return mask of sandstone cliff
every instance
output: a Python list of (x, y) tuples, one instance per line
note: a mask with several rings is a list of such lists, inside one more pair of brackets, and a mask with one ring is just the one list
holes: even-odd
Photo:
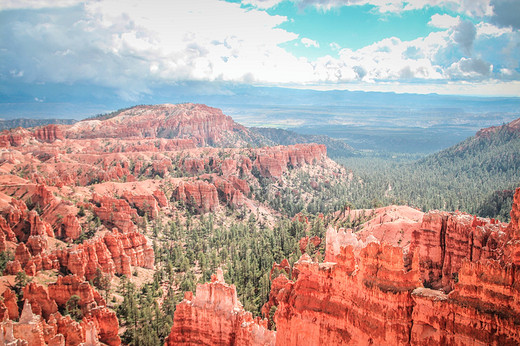
[(234, 122), (230, 117), (223, 114), (221, 110), (203, 105), (186, 103), (177, 105), (167, 104), (152, 106), (138, 106), (120, 112), (106, 119), (102, 118), (82, 121), (68, 128), (65, 132), (67, 138), (163, 138), (174, 138), (191, 139), (200, 146), (212, 145), (219, 146), (241, 146), (256, 139), (245, 127)]
[[(500, 344), (515, 345), (520, 343), (520, 334), (517, 327), (520, 323), (520, 292), (517, 283), (519, 279), (520, 247), (518, 220), (520, 193), (518, 188), (511, 213), (512, 219), (510, 225), (461, 213), (431, 212), (423, 215), (412, 210), (392, 207), (378, 209), (360, 232), (330, 229), (327, 232), (326, 262), (320, 263), (305, 254), (291, 267), (287, 261), (274, 265), (271, 274), (282, 271), (281, 275), (273, 278), (269, 300), (261, 310), (267, 318), (274, 311), (276, 335), (272, 337), (277, 345), (361, 345), (376, 344), (421, 345), (429, 344), (478, 345)], [(212, 283), (198, 286), (196, 298), (189, 294), (178, 306), (173, 327), (168, 341), (172, 344), (235, 344), (237, 333), (233, 323), (235, 316), (222, 319), (221, 315), (237, 309), (236, 293), (233, 286), (220, 286), (218, 279)], [(310, 239), (302, 238), (301, 245), (304, 251)], [(400, 237), (396, 239), (394, 229), (402, 226)], [(252, 338), (245, 338), (242, 344), (255, 344)], [(390, 243), (380, 242), (385, 237)]]
[(253, 319), (251, 313), (245, 311), (237, 298), (235, 286), (226, 284), (221, 273), (220, 269), (212, 278), (212, 282), (204, 284), (198, 284), (195, 296), (190, 292), (186, 293), (183, 301), (177, 305), (171, 332), (165, 345), (252, 345), (274, 345), (275, 333), (267, 329), (267, 320)]

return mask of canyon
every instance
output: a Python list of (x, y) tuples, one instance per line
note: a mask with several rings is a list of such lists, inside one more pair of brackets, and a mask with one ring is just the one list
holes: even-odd
[[(70, 124), (4, 131), (0, 135), (0, 250), (4, 267), (0, 282), (0, 344), (61, 345), (120, 345), (130, 340), (129, 330), (144, 329), (145, 322), (129, 319), (123, 308), (130, 301), (129, 290), (142, 294), (153, 290), (156, 308), (148, 319), (170, 321), (162, 340), (168, 345), (185, 344), (230, 345), (409, 344), (518, 344), (520, 318), (518, 268), (520, 264), (520, 189), (516, 190), (509, 224), (460, 212), (434, 211), (424, 212), (411, 207), (394, 205), (368, 210), (346, 207), (329, 215), (301, 213), (288, 220), (284, 202), (299, 203), (303, 210), (316, 205), (318, 196), (332, 199), (336, 190), (363, 180), (327, 157), (327, 147), (316, 143), (266, 147), (267, 140), (238, 124), (217, 109), (197, 104), (164, 105), (140, 106)], [(230, 283), (232, 253), (239, 248), (241, 261), (254, 255), (239, 240), (265, 232), (265, 238), (251, 244), (262, 251), (281, 253), (292, 246), (289, 258), (274, 264), (271, 260), (261, 277), (271, 290), (258, 295), (262, 317), (250, 313), (251, 301), (245, 302), (244, 288)], [(281, 231), (278, 221), (286, 217), (291, 236), (302, 235), (294, 245), (269, 233)], [(177, 307), (168, 316), (160, 315), (173, 300)], [(241, 234), (239, 226), (247, 225), (248, 232)], [(210, 268), (215, 270), (213, 277), (205, 276)], [(223, 242), (229, 239), (237, 240), (235, 245)], [(357, 226), (342, 227), (354, 220)], [(258, 288), (251, 285), (245, 288), (252, 292)]]
[[(511, 214), (511, 223), (507, 224), (458, 212), (453, 213), (433, 211), (424, 214), (407, 207), (389, 207), (377, 209), (361, 231), (353, 234), (352, 230), (330, 228), (327, 232), (325, 261), (321, 262), (306, 253), (290, 268), (288, 261), (272, 267), (282, 269), (280, 276), (273, 277), (269, 299), (262, 309), (265, 319), (274, 308), (274, 321), (277, 331), (266, 339), (258, 339), (258, 335), (266, 336), (266, 321), (257, 319), (261, 331), (244, 341), (236, 338), (243, 333), (230, 318), (235, 308), (241, 311), (233, 286), (218, 290), (213, 286), (220, 280), (197, 286), (196, 296), (188, 292), (176, 313), (169, 340), (189, 344), (213, 344), (246, 345), (388, 344), (411, 345), (438, 344), (471, 344), (478, 345), (501, 344), (514, 345), (520, 343), (518, 328), (520, 321), (518, 274), (517, 270), (520, 247), (518, 226), (520, 201), (520, 187), (516, 192)], [(302, 243), (306, 246), (310, 239), (302, 239)], [(387, 238), (381, 241), (383, 233)]]
[[(244, 147), (258, 140), (253, 133), (216, 109), (202, 105), (183, 104), (179, 105), (139, 106), (102, 118), (86, 120), (72, 125), (48, 125), (32, 129), (16, 129), (2, 132), (0, 136), (0, 249), (7, 258), (0, 286), (0, 292), (4, 298), (0, 305), (1, 318), (0, 339), (9, 344), (25, 343), (43, 345), (122, 344), (120, 327), (114, 304), (108, 298), (118, 299), (118, 293), (102, 287), (99, 282), (117, 282), (121, 289), (123, 279), (142, 285), (136, 274), (151, 275), (157, 270), (153, 245), (157, 238), (146, 231), (177, 213), (184, 216), (187, 210), (197, 217), (209, 213), (223, 213), (228, 209), (264, 210), (266, 222), (272, 222), (271, 212), (256, 200), (254, 190), (259, 188), (259, 179), (269, 179), (282, 185), (289, 171), (316, 165), (337, 169), (337, 165), (327, 158), (325, 146), (314, 144), (267, 147)], [(263, 323), (252, 319), (251, 314), (244, 311), (239, 320), (250, 325), (242, 338), (246, 339), (257, 332)]]

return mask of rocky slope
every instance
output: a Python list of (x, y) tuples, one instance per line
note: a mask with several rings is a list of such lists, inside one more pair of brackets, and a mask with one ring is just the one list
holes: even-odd
[[(43, 127), (5, 131), (0, 134), (0, 264), (4, 273), (0, 278), (0, 292), (4, 300), (0, 304), (0, 340), (11, 343), (78, 345), (83, 343), (117, 345), (128, 340), (128, 321), (123, 320), (121, 330), (114, 309), (128, 298), (119, 293), (134, 285), (139, 289), (158, 280), (157, 300), (161, 309), (167, 292), (179, 292), (178, 280), (186, 273), (179, 273), (179, 262), (168, 276), (164, 273), (167, 263), (156, 263), (156, 255), (165, 249), (188, 245), (176, 236), (176, 225), (192, 222), (191, 232), (198, 232), (206, 213), (228, 225), (236, 219), (242, 220), (254, 212), (255, 219), (265, 227), (273, 224), (278, 214), (256, 197), (265, 189), (297, 183), (292, 176), (305, 170), (319, 170), (322, 174), (314, 183), (332, 185), (343, 179), (342, 168), (327, 158), (325, 146), (314, 144), (252, 148), (258, 138), (218, 110), (202, 105), (184, 104), (180, 105), (138, 106), (104, 117), (83, 121), (73, 125), (48, 125)], [(235, 295), (234, 314), (214, 315), (211, 319), (234, 319), (235, 329), (231, 336), (240, 342), (252, 337), (273, 342), (273, 333), (266, 329), (266, 322), (255, 320), (240, 307), (234, 290), (220, 279), (213, 282), (216, 291)], [(197, 293), (193, 310), (205, 304), (204, 293)], [(232, 143), (232, 148), (210, 146), (225, 146)], [(162, 268), (161, 276), (155, 275)]]
[[(520, 203), (520, 187), (516, 192), (509, 225), (490, 219), (483, 219), (458, 212), (450, 213), (433, 211), (425, 214), (395, 207), (376, 209), (361, 232), (330, 229), (327, 233), (326, 261), (321, 263), (304, 254), (290, 269), (288, 261), (275, 267), (284, 269), (285, 273), (273, 279), (270, 298), (263, 309), (265, 316), (275, 308), (276, 345), (361, 344), (398, 344), (402, 345), (453, 344), (460, 345), (519, 344), (520, 338), (517, 327), (520, 322), (520, 311), (517, 267), (520, 263), (520, 245), (518, 224)], [(176, 315), (170, 338), (177, 338), (180, 333), (186, 345), (196, 340), (209, 344), (220, 341), (220, 335), (204, 334), (206, 320), (186, 317), (196, 315), (192, 313), (185, 314), (187, 301), (183, 301), (181, 311)], [(199, 304), (196, 316), (211, 316), (219, 310), (220, 300), (209, 304)], [(381, 236), (396, 228), (402, 231), (381, 242)], [(220, 329), (232, 334), (234, 329), (229, 325)], [(228, 301), (230, 296), (225, 294), (222, 301)], [(369, 236), (362, 234), (368, 230)]]
[(119, 112), (114, 113), (109, 117), (96, 118), (79, 122), (66, 130), (66, 137), (71, 138), (191, 138), (197, 145), (204, 146), (237, 147), (244, 146), (248, 143), (255, 145), (262, 143), (263, 139), (243, 126), (234, 122), (231, 117), (224, 115), (221, 110), (204, 105), (187, 103), (178, 105), (167, 104), (151, 106), (138, 106)]
[(267, 329), (267, 320), (253, 319), (251, 313), (245, 311), (237, 298), (236, 290), (234, 285), (229, 285), (224, 282), (222, 271), (219, 269), (213, 277), (211, 282), (197, 285), (196, 295), (191, 292), (186, 293), (183, 301), (177, 305), (173, 327), (165, 345), (171, 346), (183, 344), (188, 345), (274, 345), (275, 339), (275, 332)]

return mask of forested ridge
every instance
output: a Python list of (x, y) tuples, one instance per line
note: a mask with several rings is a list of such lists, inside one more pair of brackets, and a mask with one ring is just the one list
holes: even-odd
[(400, 160), (369, 156), (335, 159), (359, 176), (363, 183), (353, 184), (346, 192), (346, 198), (356, 206), (366, 208), (377, 205), (400, 204), (407, 204), (424, 210), (439, 209), (448, 211), (459, 210), (487, 217), (492, 217), (508, 221), (512, 198), (512, 191), (520, 185), (520, 133), (504, 125), (482, 135), (473, 136), (454, 146), (418, 160), (411, 160), (402, 155)]

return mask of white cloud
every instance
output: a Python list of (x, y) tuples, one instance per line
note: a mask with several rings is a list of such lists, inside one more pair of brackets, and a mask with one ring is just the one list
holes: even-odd
[(311, 47), (319, 48), (319, 44), (318, 42), (308, 38), (306, 38), (305, 37), (301, 39), (301, 43), (306, 47), (308, 48)]
[(2, 0), (0, 3), (0, 10), (26, 9), (40, 9), (45, 8), (68, 7), (77, 5), (83, 2), (85, 0), (23, 0)]
[(129, 94), (147, 92), (149, 83), (188, 80), (263, 82), (277, 83), (290, 82), (306, 82), (312, 78), (312, 68), (305, 59), (299, 59), (281, 48), (279, 44), (297, 39), (298, 35), (277, 27), (288, 19), (282, 16), (270, 15), (264, 11), (241, 8), (239, 4), (210, 0), (172, 1), (153, 0), (145, 2), (137, 0), (128, 0), (122, 8), (120, 0), (102, 0), (53, 12), (48, 10), (43, 17), (37, 11), (29, 10), (21, 20), (19, 16), (6, 17), (9, 21), (0, 26), (0, 62), (0, 68), (9, 67), (7, 71), (0, 70), (0, 75), (10, 75), (9, 71), (24, 71), (23, 77), (27, 83), (44, 82), (67, 83), (86, 82), (133, 91)]
[(503, 35), (512, 33), (512, 29), (508, 27), (506, 28), (500, 28), (492, 24), (484, 22), (480, 22), (480, 23), (476, 25), (477, 32), (477, 36), (485, 36), (498, 37)]
[(463, 58), (458, 61), (450, 66), (447, 71), (452, 77), (459, 78), (461, 77), (466, 79), (478, 78), (476, 79), (489, 76), (493, 70), (493, 65), (487, 62), (480, 58)]
[[(485, 15), (491, 15), (493, 11), (489, 0), (416, 0), (412, 1), (408, 0), (292, 0), (303, 6), (314, 6), (323, 10), (329, 10), (333, 8), (344, 6), (369, 5), (375, 6), (380, 12), (384, 13), (388, 12), (397, 13), (405, 11), (420, 9), (437, 6), (473, 16), (481, 17)], [(509, 1), (517, 1), (515, 0), (506, 0)]]
[(476, 37), (476, 29), (474, 25), (469, 21), (460, 21), (460, 23), (454, 28), (452, 36), (453, 41), (454, 41), (463, 49), (466, 54), (471, 54), (472, 49), (474, 41)]
[(259, 9), (268, 9), (274, 7), (284, 0), (242, 0), (243, 5), (244, 4), (251, 5)]
[[(475, 24), (446, 15), (433, 15), (429, 24), (444, 29), (410, 41), (403, 41), (396, 37), (387, 38), (356, 50), (341, 47), (336, 41), (328, 44), (336, 53), (315, 59), (298, 58), (279, 46), (284, 43), (292, 42), (309, 47), (319, 47), (319, 42), (279, 28), (288, 18), (271, 14), (255, 8), (241, 8), (240, 4), (211, 0), (173, 1), (151, 0), (147, 2), (127, 0), (122, 8), (120, 0), (101, 0), (57, 11), (45, 10), (45, 16), (37, 10), (28, 10), (26, 16), (4, 16), (7, 20), (0, 24), (0, 77), (30, 83), (88, 83), (115, 88), (127, 99), (148, 92), (152, 85), (174, 83), (185, 80), (242, 82), (247, 83), (272, 84), (399, 83), (406, 81), (417, 82), (478, 81), (503, 79), (508, 81), (520, 79), (518, 71), (520, 33), (509, 28), (502, 28), (486, 23)], [(383, 1), (379, 4), (396, 5), (408, 6), (398, 1)], [(500, 36), (500, 46), (491, 39)], [(361, 3), (369, 0), (353, 0), (349, 3)], [(435, 1), (422, 1), (431, 5)]]
[(339, 51), (341, 48), (341, 47), (338, 43), (334, 42), (333, 42), (329, 44), (330, 48), (335, 51)]
[(434, 14), (431, 18), (430, 22), (427, 24), (434, 27), (445, 29), (448, 29), (455, 26), (459, 24), (460, 20), (460, 16), (454, 17), (451, 16), (447, 14)]

